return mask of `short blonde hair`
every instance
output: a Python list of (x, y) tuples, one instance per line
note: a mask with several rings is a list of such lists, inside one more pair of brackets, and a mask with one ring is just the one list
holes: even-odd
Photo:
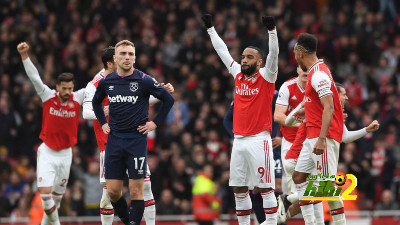
[(120, 46), (133, 46), (131, 47), (135, 48), (134, 44), (130, 41), (128, 40), (123, 40), (119, 42), (115, 45), (115, 49), (116, 49)]

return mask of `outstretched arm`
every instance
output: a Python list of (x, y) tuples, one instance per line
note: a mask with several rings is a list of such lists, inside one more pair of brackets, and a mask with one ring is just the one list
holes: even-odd
[(275, 21), (273, 17), (267, 16), (263, 16), (262, 20), (265, 27), (266, 26), (267, 27), (269, 36), (269, 52), (266, 60), (265, 67), (261, 68), (260, 71), (261, 75), (268, 81), (271, 83), (275, 83), (276, 79), (277, 79), (278, 65), (278, 61), (279, 47), (277, 33), (275, 25)]
[(379, 125), (378, 121), (374, 120), (368, 127), (363, 128), (359, 130), (353, 131), (348, 131), (347, 127), (344, 125), (343, 131), (343, 135), (342, 140), (344, 143), (349, 143), (359, 139), (363, 137), (369, 133), (373, 132), (379, 129)]
[(206, 27), (207, 27), (207, 31), (210, 37), (213, 46), (219, 56), (228, 70), (230, 74), (231, 74), (235, 77), (241, 70), (240, 64), (234, 61), (228, 50), (227, 46), (219, 36), (216, 31), (212, 24), (212, 17), (210, 14), (206, 14), (202, 16), (202, 20), (203, 20)]
[(21, 42), (23, 43), (18, 44), (17, 49), (23, 61), (23, 63), (25, 70), (35, 89), (37, 93), (40, 97), (43, 102), (49, 99), (54, 94), (48, 86), (43, 83), (41, 79), (38, 71), (30, 59), (28, 53), (30, 47), (29, 46), (26, 42)]

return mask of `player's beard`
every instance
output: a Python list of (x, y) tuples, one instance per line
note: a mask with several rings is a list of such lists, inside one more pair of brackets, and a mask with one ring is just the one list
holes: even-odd
[(298, 63), (300, 67), (303, 71), (307, 72), (308, 70), (302, 62), (301, 64), (298, 60)]
[(243, 75), (248, 76), (255, 74), (257, 69), (257, 63), (255, 62), (256, 63), (249, 65), (245, 65), (248, 66), (246, 69), (244, 69), (242, 64), (241, 68), (241, 71)]
[(65, 102), (69, 100), (70, 96), (69, 94), (65, 94), (61, 96), (61, 100), (64, 102)]

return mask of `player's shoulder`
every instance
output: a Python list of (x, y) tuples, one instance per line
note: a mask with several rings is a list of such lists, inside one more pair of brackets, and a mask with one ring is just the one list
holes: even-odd
[(104, 70), (101, 71), (95, 75), (95, 77), (88, 83), (95, 85), (93, 86), (97, 86), (97, 84), (98, 84), (100, 80), (104, 78)]
[(287, 86), (291, 86), (292, 85), (297, 84), (298, 78), (299, 77), (294, 77), (284, 82), (283, 85)]

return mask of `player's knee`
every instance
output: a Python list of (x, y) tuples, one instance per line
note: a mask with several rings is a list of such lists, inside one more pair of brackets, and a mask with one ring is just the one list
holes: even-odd
[(139, 200), (143, 199), (143, 186), (135, 185), (134, 185), (130, 187), (130, 194), (131, 200)]
[(293, 174), (292, 178), (294, 183), (297, 184), (298, 184), (302, 183), (306, 181), (306, 177), (305, 179), (300, 172), (299, 174), (296, 170)]
[(248, 191), (248, 187), (233, 187), (234, 194), (235, 193), (244, 193)]
[(52, 188), (50, 187), (38, 187), (38, 192), (39, 190), (40, 194), (51, 194), (51, 192)]
[(271, 191), (271, 190), (274, 191), (274, 189), (270, 188), (259, 188), (258, 191), (259, 189), (259, 193), (265, 193)]
[(121, 195), (121, 191), (113, 189), (107, 189), (107, 193), (110, 200), (114, 202), (118, 201), (120, 199)]

